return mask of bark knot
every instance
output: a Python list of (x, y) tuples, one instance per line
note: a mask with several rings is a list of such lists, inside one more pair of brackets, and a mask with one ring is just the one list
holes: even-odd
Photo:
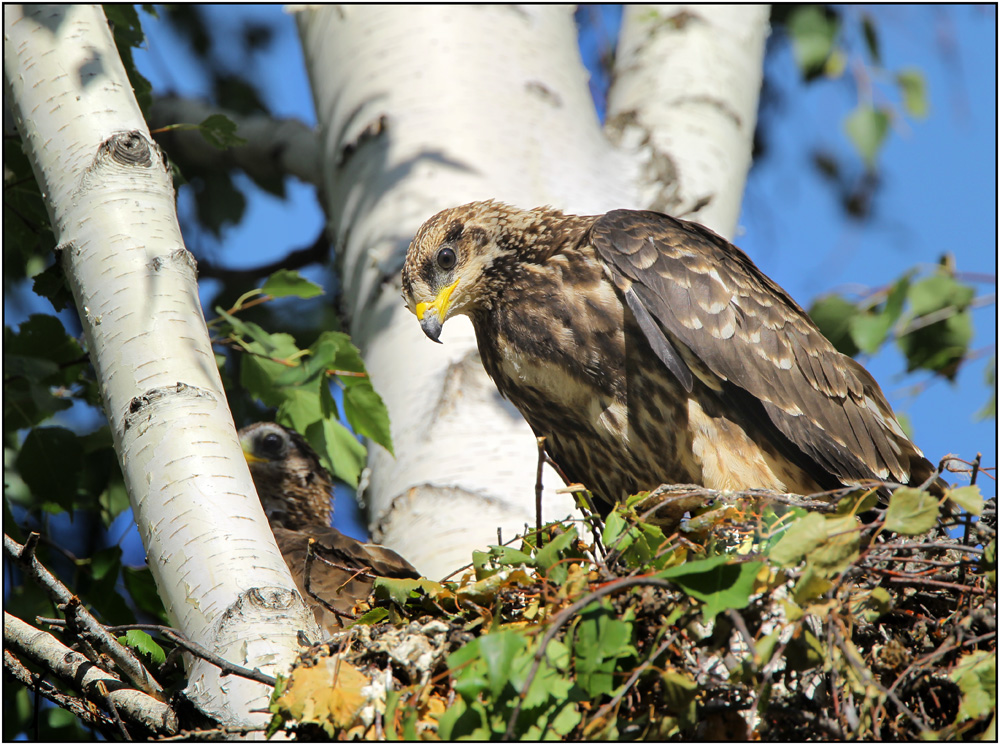
[(101, 145), (101, 153), (109, 155), (112, 160), (121, 165), (128, 166), (151, 167), (153, 162), (151, 149), (149, 143), (140, 131), (135, 130), (127, 132), (120, 132), (113, 135)]

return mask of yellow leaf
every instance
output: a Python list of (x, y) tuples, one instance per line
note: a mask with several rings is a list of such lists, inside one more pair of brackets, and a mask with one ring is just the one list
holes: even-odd
[(324, 657), (311, 667), (299, 667), (294, 670), (285, 691), (277, 702), (281, 710), (286, 711), (298, 722), (320, 724), (332, 736), (356, 723), (358, 713), (368, 700), (361, 690), (370, 684), (369, 679), (355, 667), (335, 657)]

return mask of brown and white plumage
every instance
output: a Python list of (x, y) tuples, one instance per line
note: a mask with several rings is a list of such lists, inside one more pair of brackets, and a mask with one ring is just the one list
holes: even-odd
[(920, 484), (934, 469), (902, 431), (875, 380), (857, 362), (837, 352), (800, 307), (740, 250), (703, 226), (649, 211), (616, 210), (600, 216), (569, 216), (548, 208), (521, 210), (489, 200), (446, 210), (426, 221), (412, 241), (403, 271), (403, 297), (434, 341), (448, 317), (462, 313), (471, 318), (485, 369), (538, 435), (546, 437), (549, 453), (568, 475), (609, 501), (666, 483), (698, 483), (716, 489), (768, 488), (804, 494), (871, 479)]
[(315, 540), (314, 552), (325, 560), (315, 559), (311, 568), (309, 589), (340, 613), (349, 614), (358, 601), (367, 599), (372, 589), (373, 577), (418, 578), (420, 573), (393, 550), (375, 544), (363, 543), (330, 527), (332, 479), (309, 444), (296, 432), (275, 423), (259, 422), (240, 430), (239, 437), (260, 499), (283, 557), (302, 596), (314, 610), (318, 624), (333, 632), (340, 627), (338, 620), (310, 595), (304, 582), (309, 539)]

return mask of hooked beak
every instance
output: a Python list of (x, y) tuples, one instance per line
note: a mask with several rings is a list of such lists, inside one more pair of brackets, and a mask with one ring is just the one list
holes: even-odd
[(429, 303), (423, 302), (417, 304), (415, 311), (423, 332), (434, 342), (441, 343), (439, 338), (450, 304), (450, 297), (460, 281), (456, 279), (453, 283), (441, 289), (435, 299)]

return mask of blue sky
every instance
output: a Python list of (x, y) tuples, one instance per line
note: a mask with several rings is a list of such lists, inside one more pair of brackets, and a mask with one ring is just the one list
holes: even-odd
[[(780, 110), (771, 120), (769, 156), (752, 170), (746, 189), (737, 245), (805, 307), (819, 294), (858, 285), (876, 288), (891, 283), (915, 264), (935, 264), (944, 251), (954, 253), (958, 270), (993, 277), (976, 288), (981, 296), (995, 293), (996, 255), (996, 63), (995, 10), (992, 6), (960, 7), (899, 6), (847, 7), (845, 15), (871, 12), (880, 34), (883, 62), (889, 70), (916, 66), (926, 75), (931, 109), (926, 120), (909, 120), (892, 131), (879, 161), (882, 181), (875, 219), (863, 224), (847, 222), (830, 189), (819, 181), (809, 165), (809, 151), (818, 145), (859, 165), (840, 123), (858, 101), (854, 86), (838, 82), (801, 83), (787, 44), (768, 57), (768, 72), (784, 100)], [(914, 396), (911, 387), (930, 378), (927, 374), (904, 376), (905, 360), (893, 348), (863, 362), (880, 382), (894, 408), (909, 419), (915, 440), (933, 462), (950, 451), (970, 459), (982, 450), (985, 465), (996, 465), (995, 420), (975, 421), (974, 416), (988, 398), (983, 372), (997, 342), (995, 303), (975, 311), (975, 350), (983, 356), (960, 369), (955, 385), (935, 380)], [(217, 262), (230, 267), (262, 265), (314, 240), (324, 222), (312, 189), (289, 179), (286, 202), (252, 188), (246, 217), (240, 225), (225, 230), (221, 242), (188, 236), (189, 247), (208, 246)], [(293, 17), (278, 6), (212, 6), (208, 11), (217, 38), (232, 38), (246, 16), (276, 24), (276, 42), (249, 74), (257, 82), (274, 113), (316, 123)], [(136, 53), (136, 62), (158, 92), (205, 97), (207, 84), (167, 24), (142, 16), (149, 47)], [(335, 523), (347, 533), (363, 535), (355, 513), (342, 496), (338, 501)], [(603, 25), (613, 33), (618, 20), (615, 11), (602, 11)], [(127, 539), (126, 561), (141, 563), (141, 551)], [(181, 192), (180, 208), (190, 209), (192, 195)], [(991, 481), (980, 479), (986, 494), (996, 493)], [(112, 534), (128, 530), (125, 516)], [(890, 89), (876, 82), (876, 88), (891, 99)], [(594, 41), (586, 39), (584, 56)]]

